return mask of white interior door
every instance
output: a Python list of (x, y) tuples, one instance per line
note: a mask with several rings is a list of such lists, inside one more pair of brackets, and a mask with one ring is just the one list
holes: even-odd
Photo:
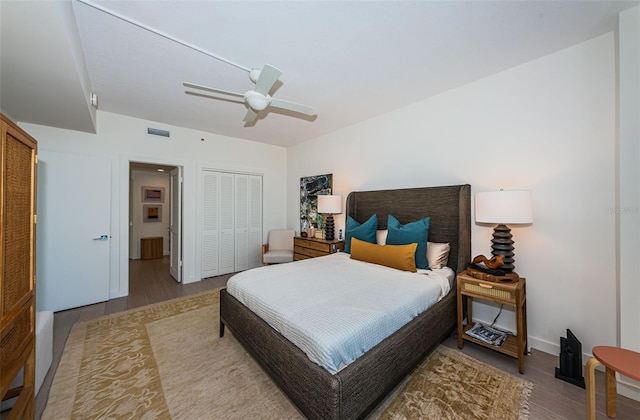
[(110, 221), (111, 201), (111, 161), (107, 158), (39, 150), (37, 198), (38, 202), (37, 237), (37, 301), (39, 310), (57, 311), (109, 300)]
[(170, 226), (169, 230), (170, 234), (170, 275), (178, 282), (182, 282), (182, 237), (181, 233), (182, 219), (181, 211), (182, 209), (182, 183), (181, 166), (170, 172), (171, 182), (170, 180), (171, 190), (170, 204), (171, 208)]

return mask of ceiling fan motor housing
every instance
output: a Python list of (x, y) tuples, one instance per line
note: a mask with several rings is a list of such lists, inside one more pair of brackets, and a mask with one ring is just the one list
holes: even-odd
[(252, 90), (245, 93), (244, 97), (245, 101), (253, 111), (259, 112), (265, 109), (269, 105), (271, 98), (269, 95), (264, 95)]

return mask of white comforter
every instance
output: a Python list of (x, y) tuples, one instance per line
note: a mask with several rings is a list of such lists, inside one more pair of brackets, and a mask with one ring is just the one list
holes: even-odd
[(412, 273), (350, 259), (348, 254), (338, 253), (327, 256), (290, 263), (261, 267), (234, 275), (228, 282), (227, 288), (229, 293), (240, 301), (308, 355), (309, 359), (332, 373), (336, 373), (435, 303), (449, 291), (450, 285), (449, 280), (437, 270)]

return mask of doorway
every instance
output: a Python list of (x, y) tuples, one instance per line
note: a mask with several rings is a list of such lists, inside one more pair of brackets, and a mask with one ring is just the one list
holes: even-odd
[(182, 181), (182, 168), (178, 166), (130, 161), (129, 166), (129, 261), (136, 260), (151, 260), (166, 259), (167, 263), (159, 266), (166, 267), (169, 275), (178, 283), (182, 283)]

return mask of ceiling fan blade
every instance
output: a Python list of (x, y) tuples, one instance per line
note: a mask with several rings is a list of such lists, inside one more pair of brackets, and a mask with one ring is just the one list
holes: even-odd
[(244, 98), (244, 96), (245, 95), (234, 92), (224, 90), (205, 86), (191, 83), (187, 82), (183, 82), (183, 86), (196, 89), (222, 94), (238, 97)]
[(255, 121), (257, 117), (257, 113), (250, 108), (249, 107), (243, 121), (249, 123)]
[(270, 106), (278, 108), (292, 111), (300, 113), (311, 116), (315, 115), (315, 108), (309, 106), (287, 101), (271, 98)]
[(273, 86), (278, 79), (282, 73), (280, 70), (275, 67), (268, 64), (265, 64), (261, 71), (256, 83), (255, 91), (264, 95), (268, 95)]

